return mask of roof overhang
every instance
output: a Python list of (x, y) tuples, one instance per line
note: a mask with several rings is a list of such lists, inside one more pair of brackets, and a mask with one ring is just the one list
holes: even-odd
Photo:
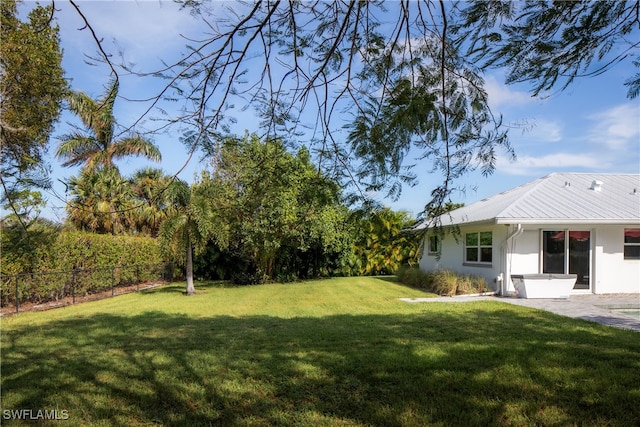
[(512, 224), (535, 225), (635, 225), (640, 226), (640, 218), (611, 218), (607, 219), (583, 218), (546, 218), (542, 219), (538, 218), (495, 218), (495, 224), (501, 224), (508, 225)]
[[(442, 227), (460, 227), (477, 226), (500, 225), (512, 225), (516, 224), (527, 225), (565, 225), (569, 226), (576, 225), (627, 225), (640, 227), (640, 218), (630, 218), (588, 219), (582, 218), (578, 219), (572, 218), (494, 218), (469, 222), (451, 222), (445, 223), (444, 221), (439, 225)], [(414, 229), (419, 230), (430, 229), (435, 227), (426, 227), (419, 225)]]

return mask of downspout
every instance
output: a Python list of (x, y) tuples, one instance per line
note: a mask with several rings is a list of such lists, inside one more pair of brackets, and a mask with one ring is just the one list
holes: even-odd
[[(523, 229), (522, 224), (516, 224), (516, 228), (504, 241), (501, 246), (501, 252), (503, 255), (502, 259), (504, 264), (503, 266), (503, 270), (506, 270), (508, 263), (509, 254), (508, 249), (513, 246), (511, 244), (517, 237), (523, 233)], [(507, 283), (508, 279), (505, 275), (506, 271), (502, 271), (498, 277), (497, 281), (500, 287), (499, 292), (500, 296), (507, 296)], [(510, 271), (510, 265), (509, 268)]]

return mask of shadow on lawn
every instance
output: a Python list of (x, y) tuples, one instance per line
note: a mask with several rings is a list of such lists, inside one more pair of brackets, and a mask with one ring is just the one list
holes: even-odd
[[(168, 285), (152, 289), (141, 291), (141, 293), (174, 294), (181, 294), (186, 295), (186, 282), (174, 282)], [(236, 285), (229, 281), (217, 280), (213, 280), (209, 281), (200, 281), (195, 284), (196, 294), (210, 289), (229, 288), (234, 288), (241, 287), (241, 285)]]
[(340, 425), (531, 425), (536, 424), (637, 425), (640, 421), (640, 345), (630, 333), (574, 322), (551, 315), (511, 309), (488, 310), (475, 307), (461, 316), (442, 311), (408, 315), (339, 315), (316, 318), (283, 319), (268, 316), (192, 318), (152, 311), (132, 317), (100, 314), (90, 317), (51, 322), (46, 330), (18, 327), (3, 334), (2, 383), (3, 409), (67, 409), (72, 423), (194, 425)]

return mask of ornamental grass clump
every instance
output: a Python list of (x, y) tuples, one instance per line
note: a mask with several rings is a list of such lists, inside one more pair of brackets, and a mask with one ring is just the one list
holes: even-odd
[(442, 270), (435, 273), (433, 282), (431, 290), (436, 293), (441, 295), (448, 296), (452, 296), (457, 294), (458, 284), (459, 279), (458, 275), (454, 272), (449, 270)]
[(459, 274), (451, 270), (425, 271), (418, 268), (412, 268), (406, 267), (398, 270), (397, 277), (399, 282), (412, 287), (425, 289), (440, 295), (449, 296), (480, 293), (488, 291), (486, 281), (483, 277), (470, 275)]
[(460, 275), (458, 277), (456, 294), (471, 294), (478, 293), (487, 292), (486, 280), (482, 277), (470, 275)]
[(415, 288), (426, 289), (431, 289), (433, 284), (434, 274), (433, 272), (427, 272), (418, 268), (414, 268), (407, 266), (400, 268), (396, 274), (399, 282), (404, 284)]

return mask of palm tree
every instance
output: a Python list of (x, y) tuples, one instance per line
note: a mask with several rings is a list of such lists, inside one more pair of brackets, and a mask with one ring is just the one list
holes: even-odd
[(171, 176), (165, 175), (161, 169), (153, 168), (147, 168), (136, 171), (131, 180), (131, 184), (134, 197), (137, 206), (133, 213), (134, 223), (137, 232), (157, 237), (162, 221), (167, 217), (168, 195), (167, 191), (172, 180)]
[(195, 295), (193, 279), (193, 258), (194, 252), (201, 252), (211, 238), (215, 239), (219, 247), (223, 248), (227, 246), (228, 233), (223, 227), (212, 204), (212, 198), (207, 192), (211, 187), (202, 183), (189, 187), (184, 181), (176, 180), (171, 184), (167, 190), (168, 199), (172, 201), (172, 205), (169, 209), (168, 218), (162, 223), (159, 236), (161, 240), (163, 250), (174, 255), (184, 254), (186, 270), (186, 295)]
[(64, 167), (83, 165), (85, 170), (92, 171), (100, 167), (114, 167), (114, 160), (130, 156), (143, 156), (154, 161), (161, 161), (161, 155), (158, 147), (136, 132), (114, 141), (114, 134), (116, 123), (113, 113), (114, 104), (118, 90), (118, 81), (113, 79), (104, 93), (99, 99), (95, 100), (82, 91), (71, 92), (68, 96), (69, 109), (77, 115), (86, 127), (88, 132), (76, 131), (61, 137), (61, 142), (56, 152), (56, 156), (62, 159)]
[(131, 227), (132, 195), (129, 181), (121, 177), (118, 171), (112, 167), (100, 169), (94, 172), (85, 171), (78, 177), (73, 177), (68, 184), (73, 197), (67, 207), (70, 221), (77, 229), (101, 233), (121, 234)]

